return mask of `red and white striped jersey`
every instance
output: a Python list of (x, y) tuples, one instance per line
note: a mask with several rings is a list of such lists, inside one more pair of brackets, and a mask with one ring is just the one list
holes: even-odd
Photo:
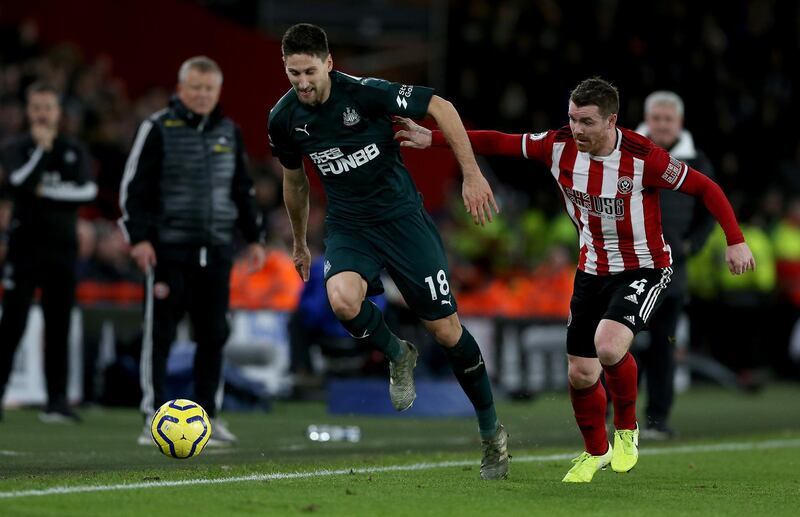
[(679, 189), (685, 178), (689, 168), (646, 138), (630, 130), (618, 127), (615, 149), (607, 156), (594, 156), (578, 150), (569, 127), (560, 129), (522, 135), (521, 150), (523, 157), (542, 162), (549, 168), (562, 193), (566, 210), (578, 229), (580, 242), (579, 268), (588, 274), (607, 275), (638, 268), (661, 268), (670, 266), (672, 262), (670, 248), (663, 238), (658, 188)]

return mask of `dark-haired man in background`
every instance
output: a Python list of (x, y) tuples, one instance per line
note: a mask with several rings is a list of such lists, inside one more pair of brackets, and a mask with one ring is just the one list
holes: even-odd
[(98, 189), (91, 179), (89, 154), (81, 143), (59, 134), (61, 111), (58, 90), (44, 83), (34, 83), (27, 90), (27, 115), (30, 131), (11, 142), (2, 151), (0, 158), (4, 172), (3, 188), (10, 191), (14, 204), (9, 240), (9, 250), (3, 270), (3, 309), (0, 324), (0, 404), (11, 372), (14, 355), (26, 327), (30, 305), (37, 287), (41, 287), (41, 304), (45, 325), (45, 373), (48, 401), (40, 419), (46, 423), (75, 422), (81, 420), (67, 404), (66, 391), (68, 368), (68, 341), (71, 313), (75, 298), (77, 247), (77, 212), (79, 205), (95, 198)]
[(483, 479), (504, 479), (508, 471), (507, 434), (498, 421), (486, 368), (477, 342), (458, 319), (456, 301), (450, 290), (448, 267), (443, 244), (436, 227), (422, 205), (421, 198), (401, 158), (399, 145), (393, 139), (392, 115), (434, 118), (451, 144), (464, 175), (463, 202), (477, 224), (492, 218), (491, 209), (497, 210), (490, 186), (479, 170), (458, 113), (451, 104), (426, 87), (393, 83), (379, 79), (354, 77), (334, 70), (325, 32), (315, 25), (299, 24), (288, 29), (282, 40), (283, 61), (292, 88), (279, 100), (269, 115), (269, 132), (274, 155), (282, 162), (284, 177), (284, 198), (291, 221), (294, 239), (293, 259), (302, 279), (308, 280), (310, 260), (306, 237), (309, 205), (309, 183), (301, 161), (307, 156), (323, 183), (328, 198), (324, 274), (328, 298), (335, 315), (350, 334), (386, 354), (390, 364), (390, 399), (397, 411), (409, 409), (416, 396), (413, 373), (418, 354), (414, 346), (391, 333), (379, 308), (365, 297), (383, 292), (380, 273), (384, 268), (396, 283), (405, 300), (446, 353), (456, 377), (476, 411), (483, 449), (480, 474)]

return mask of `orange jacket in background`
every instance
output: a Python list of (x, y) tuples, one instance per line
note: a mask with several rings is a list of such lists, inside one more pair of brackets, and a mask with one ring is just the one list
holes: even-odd
[(263, 309), (289, 312), (294, 310), (297, 306), (303, 286), (303, 282), (296, 271), (291, 257), (283, 251), (271, 250), (267, 255), (263, 268), (253, 273), (248, 272), (248, 266), (245, 261), (240, 260), (235, 263), (232, 270), (230, 284), (230, 300), (231, 308), (238, 309), (258, 310)]

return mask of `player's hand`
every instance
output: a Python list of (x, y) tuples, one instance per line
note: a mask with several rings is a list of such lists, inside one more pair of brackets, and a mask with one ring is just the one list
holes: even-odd
[(131, 248), (130, 254), (139, 268), (143, 273), (147, 274), (151, 267), (155, 266), (157, 262), (156, 259), (156, 254), (152, 245), (149, 241), (143, 241), (138, 243)]
[(417, 149), (425, 149), (431, 146), (432, 140), (432, 131), (418, 124), (409, 118), (403, 117), (395, 116), (392, 121), (403, 128), (395, 133), (394, 140), (400, 140), (400, 147), (409, 147)]
[(744, 242), (734, 245), (728, 246), (726, 252), (726, 262), (732, 275), (738, 275), (746, 272), (747, 271), (755, 271), (755, 260), (751, 251), (746, 243)]
[(258, 243), (252, 243), (246, 248), (244, 256), (245, 256), (245, 260), (248, 266), (248, 272), (251, 274), (261, 270), (264, 265), (266, 258), (266, 250), (264, 246)]
[(477, 168), (474, 173), (468, 173), (464, 170), (464, 179), (462, 187), (462, 195), (466, 211), (470, 213), (475, 224), (485, 225), (487, 221), (493, 222), (492, 208), (495, 213), (499, 213), (499, 208), (494, 198), (492, 190), (487, 181)]
[(308, 246), (304, 243), (302, 245), (295, 243), (293, 250), (293, 261), (296, 269), (304, 281), (308, 281), (310, 268), (311, 256)]
[(44, 124), (34, 124), (31, 128), (31, 135), (36, 144), (41, 147), (46, 151), (51, 151), (56, 134), (56, 130)]

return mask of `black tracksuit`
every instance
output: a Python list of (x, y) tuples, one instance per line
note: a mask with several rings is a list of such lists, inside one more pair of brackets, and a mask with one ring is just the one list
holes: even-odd
[(195, 399), (213, 417), (217, 411), (215, 397), (220, 381), (223, 347), (228, 338), (229, 278), (233, 255), (234, 228), (238, 227), (248, 242), (256, 242), (259, 236), (252, 199), (252, 182), (247, 172), (246, 157), (240, 131), (231, 120), (222, 116), (218, 107), (210, 116), (202, 117), (188, 110), (177, 98), (173, 98), (168, 109), (155, 113), (141, 124), (128, 160), (120, 191), (120, 201), (123, 217), (121, 221), (131, 244), (149, 240), (156, 251), (155, 281), (152, 293), (146, 292), (145, 307), (152, 299), (153, 321), (146, 320), (141, 362), (142, 412), (151, 413), (165, 402), (166, 362), (179, 322), (188, 311), (197, 345), (194, 366)]
[[(686, 265), (687, 258), (701, 249), (714, 227), (715, 220), (705, 207), (694, 197), (672, 191), (662, 190), (660, 196), (663, 232), (666, 242), (671, 246), (674, 272), (671, 283), (658, 310), (652, 316), (648, 324), (651, 341), (650, 347), (639, 355), (640, 371), (646, 376), (647, 392), (646, 414), (649, 426), (659, 426), (667, 423), (674, 398), (675, 346), (675, 337), (678, 321), (685, 305), (688, 291)], [(684, 130), (676, 143), (669, 150), (671, 154), (693, 168), (713, 178), (713, 167), (703, 152), (695, 148), (691, 134)]]
[(84, 146), (68, 138), (57, 136), (50, 151), (39, 148), (29, 134), (16, 139), (3, 149), (0, 160), (4, 171), (3, 188), (12, 198), (14, 206), (10, 228), (8, 254), (3, 269), (3, 311), (0, 323), (0, 399), (8, 381), (14, 355), (25, 329), (29, 310), (36, 287), (41, 288), (41, 303), (45, 324), (45, 370), (49, 409), (63, 407), (66, 403), (66, 387), (68, 368), (68, 341), (70, 317), (74, 301), (76, 278), (77, 239), (76, 228), (78, 206), (95, 198), (97, 187), (90, 179), (90, 158)]

